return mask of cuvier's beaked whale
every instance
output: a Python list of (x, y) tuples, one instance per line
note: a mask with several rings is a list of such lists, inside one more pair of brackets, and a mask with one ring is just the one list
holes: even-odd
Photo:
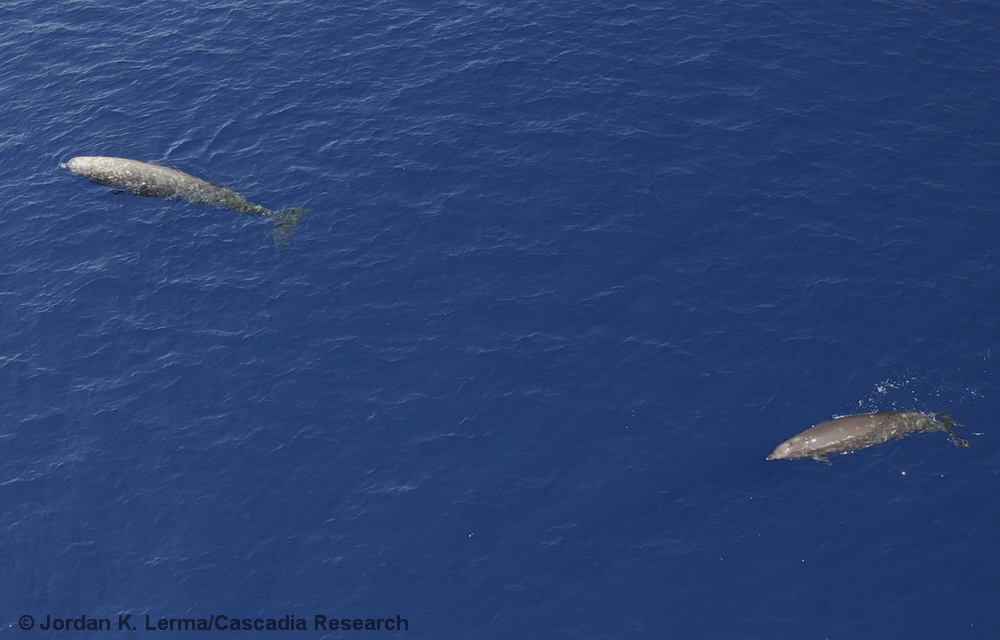
[(302, 207), (276, 212), (251, 202), (230, 188), (216, 185), (173, 168), (131, 159), (100, 156), (77, 156), (59, 166), (98, 182), (142, 196), (182, 199), (192, 204), (206, 204), (222, 209), (229, 209), (243, 213), (270, 217), (275, 223), (274, 238), (280, 244), (287, 244), (292, 230), (305, 211)]
[(809, 458), (827, 462), (830, 454), (847, 453), (904, 437), (910, 433), (942, 431), (949, 433), (953, 444), (960, 447), (970, 447), (969, 441), (959, 436), (953, 428), (960, 424), (948, 415), (926, 413), (914, 411), (887, 411), (845, 416), (819, 423), (778, 445), (766, 460)]

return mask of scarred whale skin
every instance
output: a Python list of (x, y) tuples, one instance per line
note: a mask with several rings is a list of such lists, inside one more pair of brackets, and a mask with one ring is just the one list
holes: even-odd
[(242, 195), (227, 187), (216, 185), (176, 169), (131, 159), (101, 156), (77, 156), (59, 166), (98, 182), (143, 196), (182, 199), (192, 204), (206, 204), (222, 209), (228, 209), (248, 214), (266, 216), (274, 218), (276, 240), (287, 240), (290, 232), (304, 212), (302, 208), (291, 209), (283, 212), (275, 212), (246, 200)]
[(831, 454), (849, 453), (906, 436), (911, 433), (922, 432), (944, 431), (950, 434), (952, 443), (962, 447), (970, 446), (969, 441), (955, 434), (954, 427), (958, 425), (950, 416), (914, 411), (886, 411), (845, 416), (819, 423), (778, 445), (766, 460), (810, 458), (826, 462)]

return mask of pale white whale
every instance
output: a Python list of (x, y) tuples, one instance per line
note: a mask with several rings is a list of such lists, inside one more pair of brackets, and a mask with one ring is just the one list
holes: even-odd
[(953, 429), (960, 424), (947, 415), (913, 411), (895, 411), (878, 412), (845, 416), (819, 423), (778, 445), (766, 460), (785, 459), (795, 459), (808, 457), (826, 462), (830, 454), (847, 453), (904, 437), (911, 433), (941, 431), (949, 433), (953, 444), (962, 447), (970, 447), (969, 441), (959, 436)]
[(216, 185), (173, 168), (131, 159), (100, 156), (77, 156), (59, 166), (103, 184), (126, 190), (137, 195), (175, 199), (181, 199), (193, 204), (206, 204), (222, 209), (228, 209), (248, 214), (266, 216), (273, 219), (275, 240), (280, 244), (286, 244), (290, 238), (290, 233), (305, 211), (302, 207), (276, 212), (251, 202), (230, 188)]

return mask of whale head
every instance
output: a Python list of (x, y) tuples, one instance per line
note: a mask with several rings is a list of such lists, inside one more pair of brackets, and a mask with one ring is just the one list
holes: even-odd
[(793, 447), (788, 441), (780, 443), (771, 454), (767, 456), (767, 460), (785, 459), (789, 458), (792, 453)]
[(64, 163), (60, 163), (60, 167), (68, 169), (73, 172), (82, 175), (89, 175), (94, 171), (96, 157), (90, 156), (76, 156)]
[(790, 459), (794, 459), (811, 456), (811, 452), (809, 448), (812, 444), (808, 439), (801, 436), (796, 436), (779, 444), (771, 454), (766, 458), (767, 460)]

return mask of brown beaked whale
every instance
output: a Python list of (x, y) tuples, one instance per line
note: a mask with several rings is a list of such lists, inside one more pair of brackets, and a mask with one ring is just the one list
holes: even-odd
[(102, 184), (143, 196), (183, 200), (193, 204), (207, 204), (217, 208), (233, 210), (241, 213), (270, 217), (274, 222), (274, 239), (280, 245), (287, 245), (290, 240), (291, 231), (305, 212), (305, 208), (299, 207), (281, 211), (273, 211), (249, 201), (232, 189), (214, 184), (170, 167), (124, 158), (100, 156), (76, 156), (59, 166)]
[(834, 454), (845, 454), (893, 440), (902, 438), (911, 433), (943, 431), (948, 433), (953, 444), (959, 447), (971, 447), (969, 440), (959, 436), (954, 429), (961, 425), (947, 414), (926, 413), (912, 410), (908, 411), (886, 411), (844, 416), (819, 423), (778, 445), (766, 460), (809, 458), (828, 462), (828, 456)]

